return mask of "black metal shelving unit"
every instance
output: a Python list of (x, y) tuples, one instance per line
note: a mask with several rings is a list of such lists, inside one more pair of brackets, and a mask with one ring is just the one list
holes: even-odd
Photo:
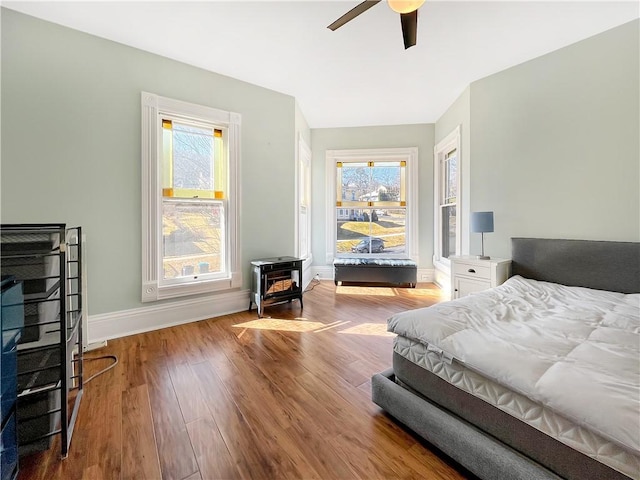
[(25, 320), (20, 341), (17, 348), (17, 427), (19, 456), (50, 448), (56, 435), (60, 435), (61, 457), (67, 456), (83, 392), (82, 271), (82, 232), (80, 227), (67, 228), (65, 224), (13, 224), (0, 226), (0, 267), (3, 275), (12, 275), (23, 283)]

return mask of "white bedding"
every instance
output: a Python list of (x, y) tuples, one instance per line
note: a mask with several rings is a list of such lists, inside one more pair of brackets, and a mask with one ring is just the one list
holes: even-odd
[(636, 456), (640, 455), (640, 294), (629, 295), (534, 281), (516, 276), (498, 287), (453, 301), (395, 315), (388, 322), (388, 330), (424, 345), (446, 362), (454, 359), (491, 380), (531, 399), (624, 448)]

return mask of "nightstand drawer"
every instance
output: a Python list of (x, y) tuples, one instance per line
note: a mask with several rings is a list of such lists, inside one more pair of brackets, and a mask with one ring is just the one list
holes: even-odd
[(476, 277), (482, 279), (491, 280), (491, 270), (490, 266), (480, 265), (476, 264), (466, 263), (456, 261), (453, 264), (453, 275), (462, 275), (472, 277)]

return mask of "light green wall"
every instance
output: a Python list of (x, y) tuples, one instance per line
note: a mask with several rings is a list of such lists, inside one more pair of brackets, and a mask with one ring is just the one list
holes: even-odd
[(470, 209), (470, 167), (471, 163), (470, 146), (471, 115), (470, 90), (468, 86), (463, 92), (439, 119), (435, 125), (435, 143), (437, 144), (449, 135), (456, 127), (460, 126), (461, 143), (459, 156), (461, 176), (461, 190), (458, 197), (459, 208), (457, 213), (461, 228), (461, 254), (469, 254), (469, 221), (468, 221)]
[(326, 241), (327, 207), (329, 200), (326, 194), (326, 150), (418, 147), (419, 161), (419, 219), (419, 268), (432, 268), (433, 244), (433, 151), (435, 126), (431, 124), (413, 124), (408, 125), (311, 129), (312, 164), (312, 244), (314, 265), (326, 265)]
[(489, 255), (510, 256), (510, 236), (524, 236), (631, 241), (640, 241), (640, 203), (639, 20), (624, 25), (473, 83), (471, 89), (471, 210), (494, 210), (496, 233), (485, 235), (485, 250)]
[(242, 117), (241, 144), (241, 251), (245, 269), (244, 287), (248, 288), (249, 260), (256, 257), (294, 254), (294, 227), (293, 216), (296, 115), (295, 101), (292, 97), (27, 16), (2, 8), (2, 117), (1, 214), (3, 223), (61, 222), (82, 226), (87, 237), (88, 295), (90, 315), (140, 307), (141, 243), (140, 92), (144, 90), (164, 96), (240, 113)]
[(296, 100), (295, 107), (295, 119), (296, 141), (296, 146), (298, 139), (298, 134), (302, 135), (303, 139), (309, 147), (311, 143), (311, 130), (301, 109), (297, 101)]

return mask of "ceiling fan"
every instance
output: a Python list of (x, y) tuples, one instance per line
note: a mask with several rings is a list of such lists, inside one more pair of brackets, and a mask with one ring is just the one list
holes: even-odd
[[(405, 50), (416, 44), (417, 36), (417, 27), (418, 9), (426, 0), (387, 0), (389, 7), (396, 12), (400, 14), (402, 31)], [(382, 0), (368, 0), (362, 2), (332, 23), (327, 28), (333, 31), (347, 23), (366, 11)]]

